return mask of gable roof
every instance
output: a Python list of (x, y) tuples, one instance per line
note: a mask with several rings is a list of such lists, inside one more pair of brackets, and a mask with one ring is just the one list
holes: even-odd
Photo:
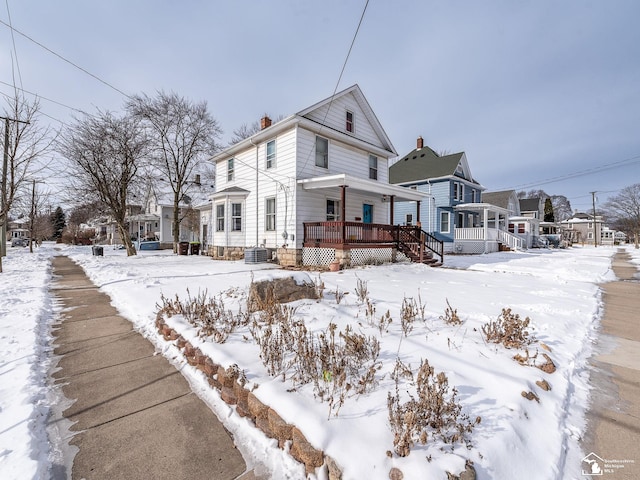
[(509, 200), (512, 196), (516, 198), (515, 190), (503, 190), (505, 191), (487, 192), (482, 193), (482, 202), (501, 207), (507, 209), (509, 204)]
[(414, 150), (389, 167), (389, 182), (393, 184), (400, 184), (427, 180), (432, 179), (457, 176), (463, 178), (455, 173), (462, 162), (463, 170), (469, 171), (469, 178), (464, 179), (473, 183), (478, 183), (472, 178), (466, 162), (466, 154), (462, 152), (441, 156), (429, 147), (427, 146)]
[[(296, 113), (288, 116), (281, 120), (245, 139), (229, 147), (214, 155), (211, 160), (215, 162), (228, 158), (271, 138), (280, 133), (298, 125), (316, 132), (323, 131), (331, 132), (339, 136), (341, 141), (369, 150), (374, 153), (389, 157), (398, 155), (390, 140), (358, 85), (354, 85)], [(311, 114), (325, 107), (328, 109), (327, 116), (334, 102), (347, 95), (352, 95), (378, 138), (382, 147), (372, 144), (357, 136), (352, 136), (331, 127), (313, 117)], [(326, 118), (324, 114), (320, 118)]]
[(327, 117), (334, 102), (340, 98), (351, 94), (354, 98), (374, 131), (381, 142), (384, 148), (395, 155), (397, 155), (396, 151), (369, 103), (362, 92), (358, 84), (355, 84), (325, 99), (298, 112), (296, 115), (312, 120), (310, 114), (328, 105)]
[(528, 199), (521, 199), (519, 200), (520, 204), (520, 209), (522, 212), (533, 211), (539, 211), (540, 207), (540, 198), (532, 198)]

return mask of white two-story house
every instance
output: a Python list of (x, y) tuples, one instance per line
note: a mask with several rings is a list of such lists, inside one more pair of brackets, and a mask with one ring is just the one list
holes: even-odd
[(261, 120), (261, 131), (213, 156), (216, 167), (216, 193), (212, 195), (211, 225), (205, 235), (209, 255), (223, 259), (243, 258), (246, 248), (266, 250), (270, 259), (276, 259), (281, 265), (327, 265), (336, 259), (345, 265), (394, 260), (398, 240), (388, 219), (395, 201), (421, 201), (425, 194), (388, 184), (388, 160), (396, 155), (396, 151), (358, 85), (354, 85), (338, 93), (273, 124), (267, 116)]

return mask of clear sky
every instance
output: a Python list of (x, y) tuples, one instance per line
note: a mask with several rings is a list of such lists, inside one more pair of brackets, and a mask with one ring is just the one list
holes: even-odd
[[(597, 190), (599, 203), (625, 186), (640, 182), (640, 4), (635, 0), (394, 0), (370, 0), (340, 83), (338, 79), (367, 0), (272, 0), (180, 1), (158, 0), (4, 0), (0, 8), (0, 94), (12, 94), (12, 83), (41, 97), (42, 110), (56, 129), (80, 110), (121, 110), (126, 95), (172, 91), (195, 101), (205, 100), (224, 131), (223, 142), (230, 140), (233, 130), (268, 113), (274, 117), (295, 113), (357, 82), (401, 156), (413, 149), (420, 134), (435, 151), (465, 151), (474, 177), (489, 190), (541, 188), (550, 194), (567, 195), (574, 209), (591, 209), (591, 192)], [(13, 37), (7, 24), (102, 80), (98, 80), (14, 31)]]

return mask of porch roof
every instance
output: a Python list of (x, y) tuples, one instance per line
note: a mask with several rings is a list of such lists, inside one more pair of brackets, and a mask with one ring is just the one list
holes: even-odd
[(486, 203), (462, 203), (464, 204), (459, 204), (454, 207), (456, 210), (475, 211), (490, 211), (494, 212), (508, 216), (510, 212), (508, 209), (497, 206), (492, 204)]
[(352, 190), (389, 196), (394, 196), (396, 201), (420, 201), (429, 196), (428, 192), (422, 192), (405, 187), (401, 187), (370, 180), (355, 177), (345, 174), (338, 174), (301, 179), (296, 182), (305, 190), (322, 189), (340, 187), (345, 186)]
[(129, 216), (128, 219), (129, 221), (140, 222), (152, 222), (159, 221), (160, 217), (159, 215), (154, 214), (150, 214), (146, 213), (148, 214), (138, 214)]

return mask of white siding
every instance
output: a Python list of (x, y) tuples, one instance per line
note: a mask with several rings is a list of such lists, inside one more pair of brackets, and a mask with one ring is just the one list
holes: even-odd
[[(298, 178), (310, 178), (318, 176), (337, 174), (344, 174), (369, 180), (369, 158), (370, 152), (353, 147), (331, 138), (329, 130), (318, 136), (329, 139), (328, 168), (319, 167), (315, 165), (315, 143), (317, 134), (299, 127), (298, 132)], [(384, 184), (388, 184), (388, 158), (378, 156), (378, 177), (377, 181)]]
[[(294, 205), (295, 179), (295, 147), (296, 130), (291, 130), (253, 146), (234, 156), (234, 165), (235, 175), (233, 181), (227, 181), (227, 159), (219, 161), (216, 169), (219, 174), (218, 191), (233, 187), (239, 187), (250, 192), (243, 201), (243, 227), (242, 234), (230, 231), (228, 235), (224, 235), (219, 232), (215, 233), (214, 244), (220, 245), (239, 246), (249, 247), (263, 244), (267, 247), (274, 248), (285, 243), (283, 232), (291, 233), (295, 231)], [(276, 197), (276, 231), (265, 231), (265, 199), (269, 197)], [(266, 143), (276, 139), (276, 155), (275, 166), (266, 170)], [(230, 202), (236, 203), (241, 201), (236, 198)], [(285, 226), (285, 216), (287, 221)]]
[[(306, 117), (340, 132), (346, 133), (355, 137), (382, 148), (385, 148), (376, 134), (364, 112), (360, 107), (353, 93), (350, 93), (341, 97), (337, 98), (333, 101), (318, 109), (309, 113)], [(347, 110), (354, 113), (355, 125), (355, 130), (353, 134), (346, 131), (346, 114)]]

